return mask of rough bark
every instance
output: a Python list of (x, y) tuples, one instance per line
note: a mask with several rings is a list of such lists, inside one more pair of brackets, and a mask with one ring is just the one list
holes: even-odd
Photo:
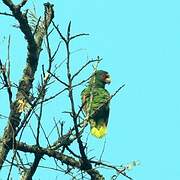
[[(39, 28), (37, 32), (34, 34), (32, 33), (31, 28), (28, 23), (27, 17), (26, 14), (21, 12), (21, 7), (27, 2), (25, 1), (18, 5), (14, 5), (12, 1), (10, 0), (3, 0), (4, 4), (6, 4), (12, 12), (13, 15), (18, 22), (19, 22), (20, 28), (27, 42), (27, 51), (26, 66), (24, 69), (22, 77), (19, 83), (18, 90), (16, 96), (16, 100), (11, 104), (11, 108), (8, 120), (8, 124), (5, 128), (1, 143), (0, 144), (0, 168), (1, 170), (2, 166), (13, 143), (14, 139), (15, 132), (21, 120), (20, 118), (21, 114), (22, 113), (18, 111), (18, 100), (23, 99), (27, 99), (28, 96), (34, 80), (35, 73), (37, 69), (39, 57), (41, 51), (41, 47), (44, 35), (45, 35), (45, 28)], [(45, 9), (45, 17), (43, 22), (41, 22), (45, 24), (47, 28), (50, 24), (54, 16), (53, 7), (53, 5), (46, 3), (45, 5), (44, 3)], [(46, 27), (42, 23), (40, 27)]]

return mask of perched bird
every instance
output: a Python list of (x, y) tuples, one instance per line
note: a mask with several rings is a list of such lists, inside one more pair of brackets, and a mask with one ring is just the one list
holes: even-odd
[(110, 83), (111, 82), (110, 75), (105, 71), (101, 70), (97, 70), (97, 71), (93, 73), (89, 82), (88, 86), (82, 91), (81, 96), (82, 101), (83, 105), (83, 109), (88, 117), (88, 121), (90, 125), (90, 130), (92, 135), (98, 138), (101, 138), (106, 135), (107, 131), (107, 127), (109, 115), (109, 106), (110, 96), (109, 92), (105, 89), (105, 85)]

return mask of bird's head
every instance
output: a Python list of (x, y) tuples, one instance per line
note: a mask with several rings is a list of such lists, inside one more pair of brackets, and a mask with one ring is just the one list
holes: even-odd
[(90, 82), (94, 84), (95, 82), (95, 86), (98, 87), (105, 87), (105, 84), (109, 84), (111, 83), (111, 79), (109, 73), (107, 71), (101, 70), (97, 70), (92, 76), (91, 80)]

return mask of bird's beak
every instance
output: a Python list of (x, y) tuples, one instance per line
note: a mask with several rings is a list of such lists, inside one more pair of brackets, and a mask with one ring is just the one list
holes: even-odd
[(111, 79), (109, 75), (105, 80), (106, 84), (110, 84), (111, 83)]

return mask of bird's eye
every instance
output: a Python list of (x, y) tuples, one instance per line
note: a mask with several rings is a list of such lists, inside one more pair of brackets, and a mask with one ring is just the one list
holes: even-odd
[(102, 79), (105, 79), (106, 77), (106, 75), (104, 74), (102, 74)]
[(107, 77), (108, 79), (108, 75), (106, 74), (102, 74), (102, 78), (104, 81)]

